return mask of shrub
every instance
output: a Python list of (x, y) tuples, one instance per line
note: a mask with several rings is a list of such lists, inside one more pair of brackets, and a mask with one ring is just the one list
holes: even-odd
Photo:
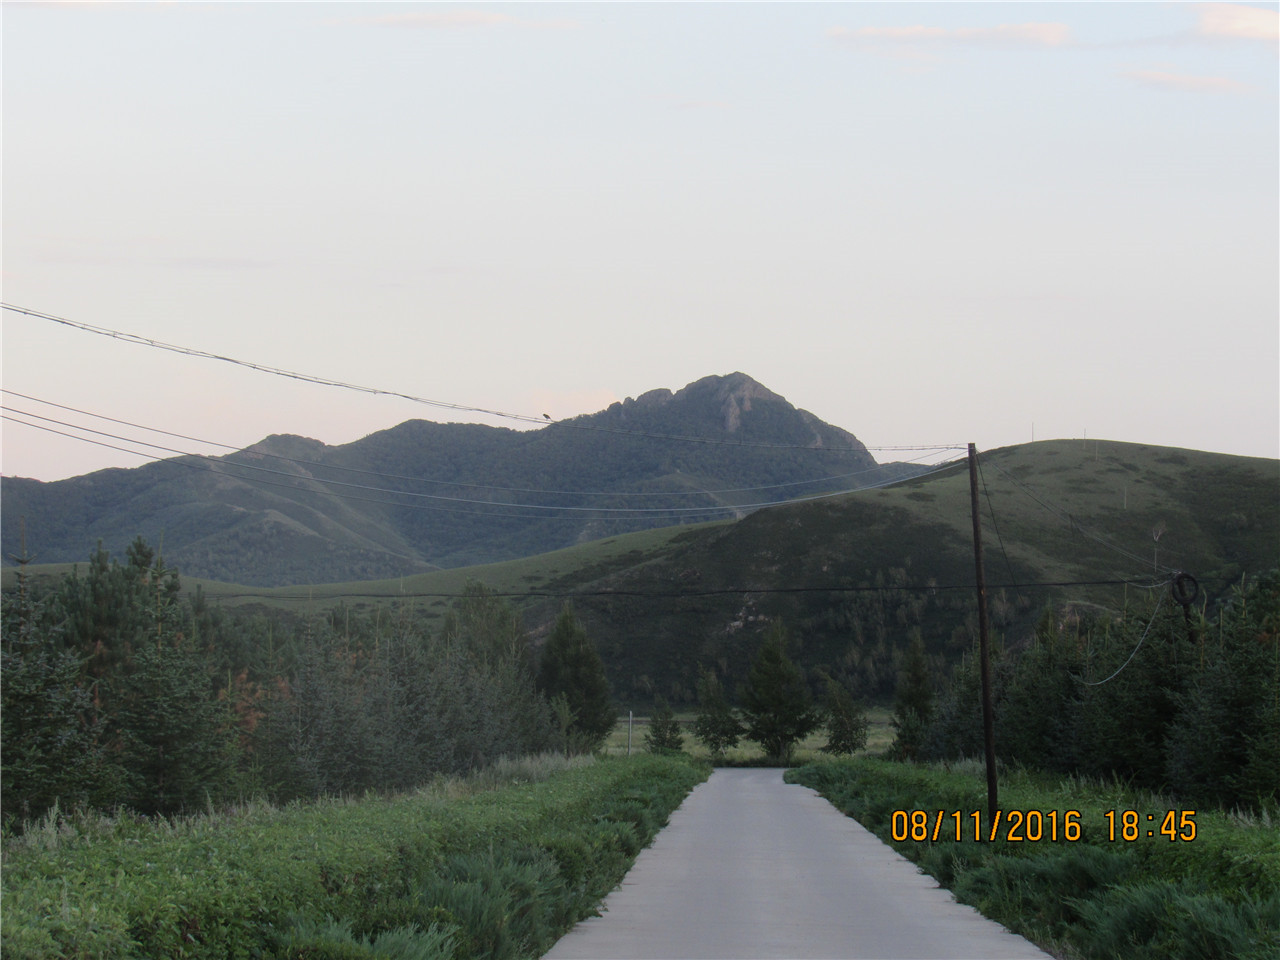
[(651, 752), (680, 752), (683, 747), (683, 735), (674, 713), (664, 697), (658, 696), (655, 705), (655, 709), (650, 721), (649, 728), (644, 737), (645, 743)]

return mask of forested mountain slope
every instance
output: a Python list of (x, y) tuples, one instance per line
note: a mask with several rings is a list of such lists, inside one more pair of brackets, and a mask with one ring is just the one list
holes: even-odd
[[(792, 655), (814, 678), (827, 671), (867, 697), (891, 696), (899, 662), (917, 632), (938, 677), (971, 649), (977, 633), (968, 470), (961, 464), (880, 489), (858, 491), (817, 501), (764, 508), (736, 521), (673, 527), (615, 536), (516, 560), (375, 580), (258, 589), (206, 581), (204, 595), (219, 607), (255, 609), (286, 617), (328, 615), (375, 620), (392, 606), (437, 619), (471, 580), (481, 582), (517, 604), (534, 636), (544, 636), (566, 598), (571, 600), (605, 661), (615, 693), (622, 702), (644, 703), (659, 693), (674, 702), (690, 702), (700, 664), (715, 669), (731, 687), (743, 679), (751, 656), (772, 622), (781, 618), (793, 637)], [(1141, 618), (1167, 589), (1172, 570), (1188, 571), (1201, 585), (1196, 611), (1212, 607), (1245, 577), (1265, 575), (1280, 567), (1280, 465), (1277, 461), (1126, 443), (1062, 440), (1020, 445), (979, 454), (991, 617), (997, 644), (1022, 644), (1045, 613), (1072, 619), (1129, 610)], [(197, 586), (184, 567), (185, 590)]]
[[(961, 464), (889, 487), (761, 510), (735, 523), (708, 525), (675, 534), (659, 549), (638, 554), (633, 562), (586, 563), (574, 570), (560, 557), (553, 575), (528, 582), (529, 589), (578, 594), (573, 603), (599, 645), (617, 692), (624, 698), (664, 697), (688, 703), (699, 663), (714, 669), (731, 683), (742, 680), (751, 656), (772, 621), (781, 618), (793, 636), (792, 655), (814, 675), (825, 670), (869, 697), (891, 696), (900, 658), (918, 632), (939, 677), (971, 648), (977, 633), (969, 475)], [(1069, 616), (1143, 609), (1160, 595), (1174, 571), (1187, 571), (1201, 584), (1197, 610), (1227, 595), (1243, 576), (1257, 577), (1280, 568), (1280, 461), (1126, 443), (1062, 440), (1015, 446), (981, 453), (982, 502), (990, 614), (998, 643), (1023, 643), (1046, 610)], [(550, 621), (559, 599), (529, 600), (525, 616), (535, 628)], [(468, 573), (514, 592), (521, 584), (501, 577), (502, 568), (480, 568)], [(520, 565), (527, 577), (538, 576), (532, 559)]]
[(3, 478), (3, 551), (9, 557), (19, 554), (19, 518), (25, 519), (27, 552), (40, 563), (85, 561), (98, 542), (117, 555), (139, 534), (162, 548), (166, 562), (188, 575), (259, 586), (379, 578), (527, 556), (622, 532), (746, 514), (755, 504), (862, 486), (913, 472), (903, 465), (879, 466), (855, 436), (796, 408), (743, 373), (704, 378), (678, 391), (655, 390), (592, 414), (529, 431), (415, 420), (338, 447), (295, 436), (272, 436), (244, 450), (211, 460), (188, 457), (46, 483), (20, 478)]

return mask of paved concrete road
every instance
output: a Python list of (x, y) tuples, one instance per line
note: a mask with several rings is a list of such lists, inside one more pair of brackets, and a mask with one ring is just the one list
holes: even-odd
[(913, 865), (808, 788), (784, 784), (781, 770), (723, 769), (694, 790), (604, 904), (605, 915), (579, 923), (547, 955), (548, 960), (693, 960), (775, 958), (822, 958), (826, 960), (988, 960), (1048, 958), (1048, 954), (955, 900)]

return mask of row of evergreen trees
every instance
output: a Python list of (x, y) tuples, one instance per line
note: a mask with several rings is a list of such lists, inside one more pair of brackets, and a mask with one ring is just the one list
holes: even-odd
[[(1030, 644), (1020, 651), (997, 651), (992, 666), (997, 757), (1001, 760), (1059, 772), (1122, 779), (1137, 787), (1170, 792), (1191, 802), (1259, 808), (1280, 801), (1280, 575), (1274, 573), (1237, 588), (1213, 619), (1178, 607), (1166, 594), (1120, 617), (1046, 612)], [(920, 657), (908, 657), (904, 665), (895, 715), (898, 755), (923, 759), (979, 758), (983, 752), (979, 670), (976, 656), (965, 660), (936, 699)]]
[(100, 549), (91, 559), (86, 577), (67, 575), (51, 593), (38, 597), (21, 576), (17, 590), (5, 596), (2, 614), (3, 780), (5, 816), (39, 814), (56, 803), (105, 807), (124, 804), (149, 813), (203, 800), (205, 790), (217, 797), (235, 780), (233, 713), (226, 696), (215, 697), (207, 659), (202, 653), (189, 607), (181, 600), (179, 578), (140, 540), (129, 547), (126, 564), (115, 563)]
[[(278, 799), (411, 787), (438, 773), (473, 769), (501, 756), (547, 750), (588, 751), (603, 743), (617, 716), (600, 658), (570, 607), (563, 609), (538, 657), (511, 606), (477, 586), (469, 587), (434, 633), (403, 615), (369, 621), (344, 615), (292, 625), (221, 616), (196, 596), (183, 597), (178, 575), (139, 538), (120, 564), (99, 549), (86, 568), (39, 592), (24, 579), (4, 596), (0, 619), (4, 810), (7, 817), (36, 817), (56, 803), (168, 813), (255, 793)], [(994, 657), (997, 751), (1000, 759), (1065, 772), (1114, 777), (1202, 802), (1261, 806), (1280, 794), (1280, 581), (1274, 576), (1239, 589), (1214, 619), (1188, 618), (1167, 599), (1125, 617), (1044, 615), (1031, 646)], [(841, 684), (826, 678), (817, 700), (787, 652), (786, 631), (777, 623), (756, 653), (735, 711), (716, 675), (702, 670), (694, 734), (720, 759), (742, 739), (758, 742), (772, 761), (786, 763), (798, 741), (825, 723), (831, 752), (849, 753), (866, 743), (866, 717)], [(938, 697), (918, 637), (900, 666), (895, 751), (904, 758), (941, 759), (980, 756), (982, 748), (976, 657), (964, 662)], [(679, 727), (660, 709), (652, 746), (680, 746)]]
[[(617, 714), (601, 659), (571, 607), (565, 605), (537, 657), (514, 609), (476, 584), (455, 602), (438, 631), (427, 632), (405, 613), (371, 619), (343, 613), (292, 623), (224, 616), (197, 594), (184, 597), (178, 575), (139, 537), (120, 563), (99, 548), (83, 575), (78, 571), (37, 592), (23, 574), (3, 599), (3, 781), (5, 813), (12, 818), (34, 818), (57, 804), (168, 814), (246, 795), (266, 795), (276, 800), (412, 787), (439, 773), (472, 770), (498, 758), (553, 749), (582, 753), (599, 747), (614, 725)], [(738, 714), (716, 676), (705, 668), (698, 683), (701, 708), (694, 731), (719, 759), (743, 738), (757, 742), (773, 762), (789, 762), (795, 743), (824, 723), (829, 727), (828, 749), (847, 754), (866, 743), (866, 717), (843, 686), (828, 679), (824, 698), (814, 699), (798, 667), (786, 656), (787, 633), (778, 623), (754, 656)], [(664, 739), (660, 703), (655, 747), (680, 746), (678, 727), (672, 719)]]
[(411, 787), (439, 773), (463, 772), (502, 757), (554, 749), (589, 750), (599, 745), (616, 720), (602, 663), (570, 608), (564, 608), (538, 659), (514, 611), (479, 585), (470, 587), (433, 635), (406, 616), (352, 623), (347, 616), (308, 621), (282, 632), (278, 624), (217, 616), (199, 597), (183, 598), (178, 576), (139, 538), (120, 564), (99, 548), (85, 574), (71, 573), (49, 590), (36, 592), (23, 576), (3, 600), (1, 642), (4, 812), (9, 819), (35, 817), (54, 806), (129, 807), (140, 812), (166, 814), (255, 793), (281, 799)]
[[(719, 677), (703, 666), (696, 686), (699, 706), (693, 729), (694, 735), (712, 754), (713, 761), (720, 762), (743, 738), (759, 744), (770, 763), (790, 764), (797, 743), (823, 725), (827, 730), (827, 744), (821, 749), (832, 754), (851, 754), (866, 745), (869, 724), (865, 712), (843, 685), (828, 676), (824, 678), (824, 696), (814, 699), (800, 669), (787, 655), (788, 636), (784, 624), (775, 621), (752, 660), (746, 683), (741, 692), (742, 707), (740, 713), (730, 703)], [(681, 750), (684, 738), (670, 706), (659, 696), (646, 741), (652, 750)]]

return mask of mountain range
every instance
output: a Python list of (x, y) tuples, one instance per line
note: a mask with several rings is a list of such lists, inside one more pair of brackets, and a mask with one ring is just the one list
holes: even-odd
[(55, 482), (5, 477), (0, 483), (4, 555), (15, 558), (23, 547), (37, 563), (84, 562), (99, 543), (116, 556), (139, 534), (161, 549), (166, 562), (186, 575), (258, 586), (364, 580), (515, 559), (629, 531), (745, 515), (765, 504), (875, 485), (921, 472), (908, 464), (878, 464), (856, 436), (797, 408), (744, 373), (705, 377), (678, 390), (656, 389), (597, 412), (530, 430), (412, 420), (351, 443), (331, 446), (305, 437), (277, 434), (222, 458), (179, 457), (129, 469), (109, 469)]
[[(793, 636), (792, 655), (813, 676), (837, 676), (866, 698), (890, 698), (903, 652), (918, 633), (939, 677), (970, 650), (976, 630), (970, 481), (963, 462), (927, 471), (901, 464), (878, 465), (852, 434), (821, 422), (742, 374), (701, 379), (679, 391), (653, 391), (595, 414), (529, 431), (415, 421), (333, 448), (306, 438), (276, 436), (217, 461), (188, 458), (48, 483), (3, 480), (4, 552), (15, 558), (24, 518), (32, 575), (56, 578), (87, 558), (99, 539), (116, 557), (141, 534), (212, 604), (253, 615), (380, 619), (390, 610), (413, 611), (430, 630), (471, 582), (481, 582), (516, 604), (535, 641), (546, 636), (563, 603), (570, 600), (601, 653), (620, 701), (690, 703), (699, 666), (712, 666), (732, 685), (742, 682), (753, 651), (772, 624), (782, 621)], [(1151, 612), (1179, 570), (1193, 576), (1201, 587), (1195, 608), (1212, 610), (1244, 577), (1275, 576), (1280, 564), (1280, 461), (1093, 439), (1044, 441), (981, 452), (978, 460), (991, 620), (999, 642), (1024, 643), (1040, 619)]]
[[(660, 694), (673, 703), (691, 703), (699, 666), (714, 668), (732, 689), (743, 683), (754, 650), (774, 624), (783, 623), (791, 636), (790, 654), (810, 677), (836, 676), (865, 698), (891, 699), (901, 659), (916, 634), (923, 641), (931, 671), (940, 677), (972, 649), (977, 630), (970, 480), (962, 462), (883, 487), (753, 510), (741, 519), (681, 525), (613, 535), (547, 553), (481, 566), (457, 567), (378, 580), (261, 587), (196, 579), (183, 569), (183, 586), (230, 615), (298, 623), (320, 617), (345, 627), (362, 619), (375, 623), (408, 614), (426, 630), (437, 629), (453, 600), (477, 582), (515, 603), (535, 642), (545, 639), (564, 602), (570, 602), (599, 650), (619, 703), (644, 705)], [(1143, 621), (1168, 598), (1175, 572), (1191, 574), (1200, 588), (1191, 614), (1213, 613), (1244, 578), (1275, 577), (1280, 566), (1280, 461), (1093, 439), (1042, 441), (978, 453), (990, 618), (996, 644), (1026, 643), (1044, 616), (1065, 624), (1128, 613)], [(30, 567), (32, 577), (60, 577), (66, 565)], [(8, 568), (6, 589), (16, 581)]]

